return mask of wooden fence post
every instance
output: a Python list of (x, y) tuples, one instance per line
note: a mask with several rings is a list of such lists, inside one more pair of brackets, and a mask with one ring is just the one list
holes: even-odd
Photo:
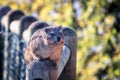
[(26, 80), (58, 80), (58, 79), (66, 64), (70, 57), (70, 49), (65, 45), (64, 44), (62, 55), (62, 56), (58, 69), (54, 64), (53, 66), (52, 61), (47, 60), (49, 61), (43, 61), (35, 60), (31, 62), (31, 63), (27, 65), (26, 72)]
[(9, 74), (9, 58), (8, 45), (9, 47), (8, 35), (10, 31), (10, 27), (9, 27), (11, 22), (15, 20), (17, 20), (21, 18), (23, 15), (24, 17), (24, 13), (22, 11), (18, 10), (13, 10), (15, 11), (10, 11), (1, 19), (2, 23), (2, 26), (6, 27), (5, 28), (5, 42), (4, 55), (4, 73), (3, 77), (4, 75), (4, 80), (10, 80), (9, 77), (10, 79)]
[(59, 78), (57, 79), (60, 80), (76, 80), (76, 59), (77, 45), (77, 38), (76, 34), (72, 29), (68, 28), (63, 28), (63, 32), (65, 40), (65, 44), (70, 50), (70, 56), (67, 63), (66, 64)]
[(0, 65), (1, 63), (0, 70), (0, 80), (3, 80), (3, 70), (4, 58), (3, 59), (4, 51), (4, 34), (5, 30), (1, 24), (1, 20), (3, 17), (4, 16), (8, 13), (9, 10), (10, 12), (10, 8), (7, 6), (0, 6)]
[[(25, 78), (25, 68), (26, 68), (24, 59), (23, 54), (24, 56), (24, 51), (26, 43), (22, 38), (23, 37), (21, 37), (24, 30), (27, 29), (30, 24), (37, 20), (35, 17), (31, 16), (24, 16), (22, 17), (18, 20), (14, 20), (10, 25), (10, 30), (12, 34), (11, 36), (12, 42), (11, 40), (11, 46), (10, 44), (11, 47), (15, 45), (15, 43), (13, 41), (15, 41), (17, 38), (16, 44), (16, 48), (15, 46), (12, 50), (16, 50), (16, 52), (14, 53), (11, 52), (10, 55), (12, 55), (10, 56), (15, 55), (14, 57), (14, 61), (12, 57), (11, 56), (11, 61), (12, 59), (15, 63), (16, 61), (16, 69), (10, 71), (12, 71), (12, 72), (16, 71), (16, 72), (12, 78), (13, 80), (16, 75), (16, 79), (18, 79), (22, 80), (23, 79), (24, 80)], [(13, 64), (10, 66), (14, 66), (14, 64)]]
[(38, 60), (34, 60), (29, 64), (27, 65), (26, 74), (26, 80), (57, 80), (57, 76), (58, 74), (56, 66), (53, 65), (52, 61), (47, 60), (49, 61), (38, 61), (40, 60), (36, 61)]

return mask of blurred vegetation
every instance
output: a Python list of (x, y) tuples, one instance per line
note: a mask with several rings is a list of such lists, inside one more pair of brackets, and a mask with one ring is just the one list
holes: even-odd
[(77, 80), (120, 80), (120, 0), (0, 0), (0, 4), (3, 5), (8, 5), (13, 9), (19, 9), (23, 11), (28, 15), (32, 15), (36, 17), (40, 20), (45, 21), (51, 24), (59, 24), (65, 26), (69, 26), (75, 29), (76, 32), (78, 37), (78, 44), (77, 63)]

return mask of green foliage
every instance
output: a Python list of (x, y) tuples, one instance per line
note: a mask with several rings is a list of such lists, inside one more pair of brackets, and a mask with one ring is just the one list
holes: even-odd
[(120, 11), (120, 1), (118, 0), (3, 0), (5, 1), (0, 0), (0, 4), (3, 5), (8, 5), (13, 9), (19, 9), (23, 11), (28, 15), (33, 15), (39, 18), (40, 20), (45, 21), (51, 24), (54, 24), (73, 27), (76, 31), (78, 38), (78, 43), (77, 62), (77, 80), (116, 80), (120, 79)]
[[(119, 34), (120, 30), (118, 29), (119, 25), (118, 23), (116, 24), (117, 20), (116, 22), (117, 18), (119, 21), (119, 16), (118, 18), (119, 12), (117, 11), (120, 7), (120, 6), (118, 6), (115, 8), (113, 7), (113, 3), (115, 7), (115, 5), (118, 5), (119, 1), (117, 0), (111, 1), (113, 0), (94, 0), (90, 0), (83, 3), (81, 2), (83, 13), (80, 20), (80, 26), (81, 30), (78, 35), (78, 37), (82, 37), (82, 38), (78, 40), (80, 41), (78, 45), (80, 46), (78, 56), (77, 62), (78, 60), (77, 69), (78, 69), (77, 73), (81, 75), (78, 75), (79, 79), (84, 80), (116, 80), (120, 79), (120, 61), (119, 63), (120, 55), (120, 41)], [(114, 12), (115, 11), (117, 12)]]

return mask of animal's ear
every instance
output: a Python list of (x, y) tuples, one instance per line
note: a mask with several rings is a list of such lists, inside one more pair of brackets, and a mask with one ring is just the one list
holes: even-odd
[(59, 24), (58, 29), (61, 30), (62, 28), (61, 24), (60, 26)]
[(51, 30), (49, 28), (45, 28), (45, 32), (47, 33)]

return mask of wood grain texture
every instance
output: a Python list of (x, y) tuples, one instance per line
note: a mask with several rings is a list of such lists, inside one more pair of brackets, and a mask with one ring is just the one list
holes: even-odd
[(58, 80), (76, 80), (76, 59), (77, 45), (77, 37), (75, 31), (71, 30), (73, 29), (68, 28), (64, 28), (63, 31), (64, 36), (65, 40), (65, 45), (67, 45), (70, 49), (70, 53), (71, 51), (70, 56), (70, 57), (64, 69), (63, 70), (63, 71), (60, 76)]
[(5, 29), (1, 24), (1, 21), (4, 16), (11, 10), (10, 7), (6, 6), (0, 6), (0, 31), (3, 31), (4, 33)]
[(64, 69), (64, 68), (66, 65), (70, 57), (70, 50), (68, 46), (64, 45), (63, 48), (62, 56), (60, 62), (58, 69), (58, 77), (59, 77)]
[(57, 74), (58, 74), (56, 66), (53, 66), (52, 61), (46, 60), (44, 61), (34, 60), (29, 64), (27, 65), (26, 74), (26, 80), (36, 80), (34, 79), (43, 80), (57, 80)]

